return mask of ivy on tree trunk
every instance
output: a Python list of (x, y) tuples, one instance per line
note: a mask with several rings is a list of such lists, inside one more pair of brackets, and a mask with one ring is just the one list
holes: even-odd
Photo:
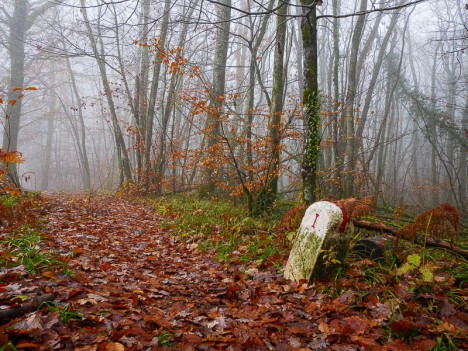
[(304, 144), (304, 151), (302, 163), (303, 199), (306, 203), (312, 203), (316, 201), (317, 197), (317, 175), (320, 151), (320, 133), (319, 129), (320, 121), (320, 95), (317, 76), (318, 67), (317, 60), (317, 28), (316, 7), (315, 0), (302, 0), (301, 3), (308, 12), (305, 15), (302, 20), (301, 26), (304, 54), (304, 90), (302, 99), (304, 110), (304, 125), (305, 129)]

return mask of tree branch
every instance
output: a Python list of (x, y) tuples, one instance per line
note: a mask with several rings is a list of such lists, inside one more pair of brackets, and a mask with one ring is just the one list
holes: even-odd
[(328, 14), (317, 16), (317, 19), (328, 18), (343, 18), (352, 17), (370, 14), (370, 13), (383, 12), (397, 10), (401, 9), (427, 1), (428, 0), (416, 0), (406, 4), (389, 7), (375, 9), (363, 11), (360, 11), (348, 14), (340, 15), (326, 15)]

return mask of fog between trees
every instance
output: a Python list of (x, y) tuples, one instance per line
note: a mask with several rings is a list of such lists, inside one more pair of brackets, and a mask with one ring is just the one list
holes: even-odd
[(460, 0), (412, 0), (360, 1), (325, 0), (319, 7), (314, 1), (184, 0), (47, 1), (5, 0), (0, 11), (0, 91), (4, 150), (20, 150), (26, 161), (18, 167), (18, 179), (25, 188), (43, 190), (110, 190), (125, 186), (162, 194), (187, 190), (245, 199), (253, 213), (272, 207), (276, 198), (296, 199), (303, 191), (313, 198), (375, 195), (380, 204), (397, 207), (406, 204), (424, 208), (447, 202), (466, 212), (468, 204), (467, 150), (468, 146), (468, 2)]

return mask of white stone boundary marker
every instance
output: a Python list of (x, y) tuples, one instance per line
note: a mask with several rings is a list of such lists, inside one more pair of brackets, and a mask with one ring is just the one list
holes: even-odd
[(311, 205), (306, 211), (295, 239), (284, 272), (284, 278), (296, 281), (304, 279), (308, 282), (316, 278), (321, 279), (328, 277), (332, 278), (332, 275), (344, 260), (348, 247), (350, 241), (353, 235), (353, 227), (352, 222), (348, 222), (346, 213), (334, 203), (326, 201), (320, 201)]

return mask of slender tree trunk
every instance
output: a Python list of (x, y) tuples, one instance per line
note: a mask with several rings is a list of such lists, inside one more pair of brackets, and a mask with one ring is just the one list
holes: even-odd
[[(422, 195), (420, 189), (419, 165), (418, 158), (419, 160), (420, 146), (419, 130), (418, 123), (416, 117), (413, 118), (412, 135), (411, 143), (412, 145), (412, 156), (411, 156), (413, 175), (413, 189), (415, 189), (417, 199), (418, 203), (423, 203)], [(406, 35), (407, 40), (409, 48), (409, 58), (410, 68), (413, 80), (414, 86), (414, 91), (417, 95), (419, 92), (419, 84), (415, 66), (414, 61), (413, 53), (411, 35)]]
[[(37, 4), (32, 10), (28, 0), (15, 0), (14, 3), (13, 15), (8, 19), (10, 34), (8, 40), (8, 47), (10, 62), (10, 75), (8, 85), (7, 106), (5, 111), (4, 120), (3, 142), (2, 147), (4, 151), (18, 151), (18, 141), (22, 108), (22, 100), (25, 76), (25, 41), (27, 32), (31, 27), (38, 16), (41, 16), (45, 11), (58, 4), (51, 2), (45, 2)], [(8, 175), (12, 183), (19, 187), (20, 185), (16, 164), (10, 164), (8, 168)]]
[[(173, 111), (173, 106), (177, 85), (179, 81), (179, 77), (177, 73), (174, 73), (171, 78), (170, 86), (169, 87), (161, 123), (161, 128), (159, 138), (158, 148), (155, 165), (155, 179), (157, 184), (160, 184), (164, 175), (164, 169), (166, 162), (166, 138), (169, 121), (169, 119)], [(186, 35), (188, 30), (189, 20), (193, 13), (199, 1), (197, 0), (192, 2), (185, 17), (187, 18), (184, 24), (176, 47), (181, 49), (180, 54), (184, 52), (182, 49), (186, 40)], [(158, 186), (158, 193), (162, 192), (161, 186)]]
[[(57, 101), (56, 97), (54, 93), (51, 89), (55, 86), (55, 73), (51, 71), (49, 73), (49, 80), (50, 88), (48, 96), (49, 101), (48, 105), (47, 122), (46, 143), (44, 151), (44, 158), (42, 168), (42, 176), (41, 180), (40, 189), (44, 190), (48, 190), (49, 186), (50, 171), (51, 167), (52, 146), (54, 131), (54, 122), (56, 111), (56, 105)], [(53, 65), (50, 67), (53, 68)]]
[[(253, 23), (250, 23), (251, 27), (251, 39), (249, 42), (250, 55), (249, 70), (249, 83), (247, 99), (247, 107), (246, 111), (247, 119), (245, 125), (244, 132), (246, 136), (246, 151), (247, 167), (248, 181), (251, 182), (254, 180), (253, 149), (252, 136), (252, 127), (254, 122), (255, 108), (256, 62), (258, 54), (258, 50), (263, 40), (271, 14), (269, 13), (262, 18), (262, 23), (259, 30), (256, 34), (256, 38), (254, 41), (255, 34), (253, 31)], [(274, 0), (269, 0), (268, 9), (271, 10), (275, 2)], [(257, 78), (261, 80), (261, 77)]]
[[(432, 198), (432, 206), (434, 207), (438, 206), (439, 202), (439, 187), (438, 180), (437, 159), (438, 155), (437, 148), (437, 126), (435, 122), (431, 120), (429, 123), (429, 138), (431, 146), (431, 176)], [(438, 55), (438, 51), (441, 45), (437, 45), (433, 60), (431, 76), (431, 106), (434, 111), (436, 108), (436, 80)]]
[[(229, 45), (231, 10), (231, 0), (220, 0), (217, 6), (217, 15), (218, 25), (216, 36), (215, 50), (213, 66), (213, 74), (211, 95), (210, 102), (210, 111), (207, 117), (206, 124), (207, 136), (206, 151), (212, 155), (216, 155), (220, 137), (221, 127), (220, 117), (223, 112), (223, 103), (225, 96), (226, 64)], [(200, 187), (200, 197), (214, 193), (216, 180), (216, 176), (213, 172), (213, 167), (215, 166), (214, 161), (204, 167), (202, 183)]]
[[(348, 75), (348, 80), (346, 100), (346, 105), (344, 110), (346, 121), (346, 151), (347, 169), (345, 185), (345, 196), (352, 196), (354, 192), (355, 168), (355, 125), (354, 121), (355, 117), (355, 101), (358, 82), (357, 61), (366, 15), (359, 15), (357, 19), (352, 38), (350, 59)], [(364, 12), (367, 7), (367, 0), (361, 0), (359, 12)]]
[[(340, 24), (339, 19), (335, 17), (333, 20), (333, 53), (334, 51), (333, 60), (333, 100), (334, 104), (333, 115), (333, 141), (334, 149), (335, 167), (336, 169), (333, 184), (334, 182), (334, 187), (333, 194), (337, 197), (341, 197), (342, 193), (341, 184), (342, 175), (344, 170), (344, 165), (343, 154), (340, 147), (339, 134), (339, 125), (338, 121), (339, 115), (338, 111), (340, 104), (339, 79), (340, 47), (339, 49), (340, 37)], [(340, 0), (332, 0), (332, 7), (333, 15), (336, 16), (340, 14)]]
[(162, 63), (160, 59), (158, 58), (164, 48), (165, 48), (169, 23), (171, 0), (165, 0), (164, 13), (161, 27), (158, 47), (155, 53), (155, 60), (153, 68), (153, 73), (149, 100), (145, 126), (143, 132), (145, 136), (145, 167), (148, 180), (150, 177), (149, 173), (151, 169), (150, 161), (153, 133), (153, 129), (155, 114), (156, 100), (159, 84), (159, 79)]
[[(13, 15), (10, 20), (9, 57), (10, 55), (10, 76), (8, 88), (8, 104), (5, 113), (4, 121), (5, 125), (3, 139), (3, 149), (6, 151), (18, 151), (18, 140), (22, 107), (22, 90), (13, 90), (16, 88), (24, 88), (25, 50), (25, 37), (27, 29), (28, 0), (15, 0), (14, 7)], [(17, 168), (15, 164), (9, 164), (9, 177), (13, 184), (19, 186), (19, 178)]]
[(361, 117), (357, 127), (356, 137), (358, 141), (362, 139), (364, 129), (368, 116), (369, 111), (374, 95), (375, 88), (377, 84), (377, 80), (379, 76), (386, 51), (391, 36), (394, 32), (394, 30), (398, 21), (399, 13), (394, 13), (391, 18), (389, 26), (383, 39), (379, 46), (379, 50), (377, 58), (375, 62), (365, 100), (363, 109), (362, 110)]
[(67, 68), (70, 78), (74, 96), (76, 100), (78, 112), (79, 121), (80, 125), (80, 132), (77, 131), (77, 138), (76, 142), (79, 143), (79, 155), (81, 162), (82, 170), (81, 170), (84, 189), (89, 192), (92, 188), (91, 181), (91, 175), (88, 156), (86, 142), (86, 126), (84, 121), (83, 110), (81, 103), (81, 100), (76, 82), (75, 75), (73, 71), (68, 56), (66, 59)]
[(283, 113), (284, 97), (284, 60), (286, 37), (286, 17), (288, 6), (288, 1), (281, 0), (278, 4), (279, 8), (277, 12), (275, 51), (273, 69), (273, 85), (271, 97), (270, 118), (268, 129), (268, 138), (270, 153), (269, 157), (270, 161), (264, 187), (257, 196), (256, 201), (255, 212), (260, 213), (272, 206), (277, 195), (278, 189), (279, 170), (281, 149), (281, 122)]
[(120, 166), (125, 180), (131, 182), (133, 181), (131, 167), (127, 149), (118, 120), (114, 102), (112, 95), (112, 90), (110, 86), (107, 74), (105, 62), (105, 58), (99, 53), (96, 41), (87, 14), (86, 5), (85, 0), (80, 0), (82, 8), (81, 9), (86, 27), (88, 39), (90, 40), (92, 50), (97, 62), (100, 72), (102, 82), (107, 99), (112, 122), (117, 151), (122, 154), (121, 164)]
[[(460, 145), (459, 170), (459, 197), (461, 201), (461, 205), (462, 209), (466, 212), (468, 205), (468, 149), (462, 145)], [(461, 132), (468, 136), (468, 93), (465, 92), (466, 96), (465, 99), (465, 104), (462, 117), (461, 126)], [(468, 74), (465, 78), (465, 86), (468, 86)]]

